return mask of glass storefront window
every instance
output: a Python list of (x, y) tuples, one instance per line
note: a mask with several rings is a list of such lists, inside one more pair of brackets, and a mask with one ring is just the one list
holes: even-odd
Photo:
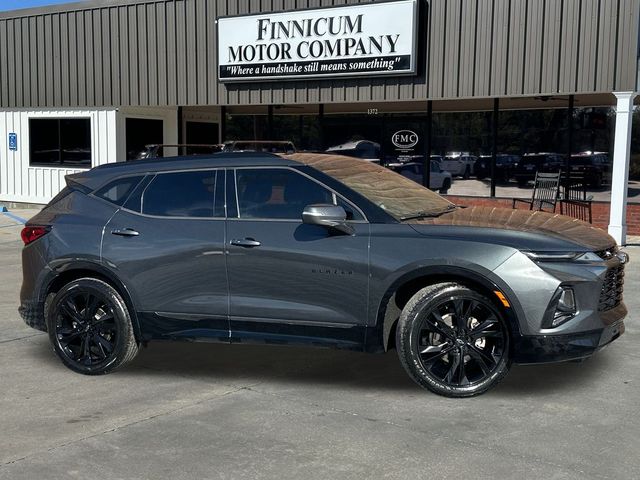
[(268, 111), (267, 107), (253, 107), (249, 112), (244, 109), (229, 109), (226, 114), (226, 128), (223, 140), (224, 141), (268, 140)]
[[(536, 171), (562, 172), (563, 185), (560, 193), (597, 201), (608, 201), (610, 197), (611, 157), (615, 118), (614, 108), (608, 107), (582, 107), (579, 102), (586, 100), (577, 98), (569, 126), (569, 97), (532, 98), (500, 100), (494, 178), (491, 177), (493, 134), (493, 101), (465, 102), (464, 106), (476, 111), (454, 111), (461, 103), (434, 101), (431, 121), (430, 172), (432, 189), (455, 196), (489, 197), (493, 181), (496, 187), (495, 196), (501, 198), (531, 198)], [(299, 151), (314, 151), (341, 154), (379, 163), (421, 184), (424, 174), (428, 128), (427, 103), (413, 104), (342, 104), (326, 105), (322, 116), (318, 105), (259, 107), (233, 107), (228, 110), (225, 140), (291, 140)], [(635, 140), (632, 144), (632, 181), (640, 181), (640, 142)], [(634, 134), (640, 138), (640, 112), (634, 116)], [(630, 201), (640, 201), (640, 187), (636, 198), (630, 192)], [(568, 155), (570, 142), (572, 146), (572, 156)], [(572, 192), (564, 192), (569, 184)]]
[[(611, 161), (609, 153), (612, 149), (614, 114), (611, 108), (588, 107), (584, 108), (574, 108), (570, 133), (569, 128), (568, 108), (509, 110), (500, 111), (499, 118), (498, 147), (496, 166), (496, 196), (511, 198), (531, 198), (536, 172), (562, 172), (561, 196), (607, 202), (610, 198)], [(571, 144), (572, 157), (568, 158), (569, 141)], [(571, 192), (565, 191), (568, 184)]]
[[(157, 119), (139, 118), (127, 117), (125, 123), (126, 153), (128, 161), (143, 158), (147, 149), (147, 145), (160, 145), (164, 143), (163, 138), (164, 124), (163, 120)], [(161, 152), (161, 155), (166, 155), (168, 152)]]
[(240, 107), (229, 108), (226, 115), (226, 128), (224, 141), (292, 141), (298, 151), (320, 151), (322, 147), (320, 122), (318, 114), (318, 106), (305, 106), (298, 108), (294, 106), (284, 107), (274, 106), (270, 126), (269, 121), (269, 107), (253, 107), (249, 109)]
[(490, 196), (491, 177), (487, 173), (490, 163), (492, 132), (492, 112), (434, 112), (432, 124), (433, 138), (431, 154), (431, 158), (439, 163), (441, 169), (451, 175), (451, 188), (448, 193), (453, 195), (470, 196)]
[(284, 140), (293, 142), (298, 151), (319, 151), (322, 147), (321, 143), (320, 122), (317, 114), (313, 115), (303, 114), (305, 115), (280, 115), (276, 114), (273, 118), (273, 140)]

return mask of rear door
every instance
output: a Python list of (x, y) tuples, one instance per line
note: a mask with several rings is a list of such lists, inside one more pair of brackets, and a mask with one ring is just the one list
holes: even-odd
[[(230, 297), (230, 324), (232, 341), (245, 341), (257, 338), (262, 341), (287, 342), (304, 342), (339, 345), (349, 349), (362, 346), (364, 329), (367, 319), (369, 226), (361, 212), (324, 186), (296, 170), (287, 168), (240, 168), (229, 172), (233, 181), (228, 190), (237, 186), (236, 192), (228, 195), (228, 205), (234, 205), (227, 221), (227, 261)], [(336, 234), (323, 227), (301, 223), (304, 206), (320, 203), (336, 203), (345, 207), (352, 219), (355, 235)]]
[(209, 170), (158, 173), (147, 177), (129, 197), (125, 204), (106, 225), (103, 236), (102, 261), (116, 273), (130, 290), (144, 323), (143, 330), (149, 337), (208, 337), (228, 342), (228, 299), (224, 250), (225, 239), (224, 202), (225, 170)]

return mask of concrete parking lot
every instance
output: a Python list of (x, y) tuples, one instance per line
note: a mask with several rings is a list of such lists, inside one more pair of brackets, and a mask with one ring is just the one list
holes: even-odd
[[(445, 399), (421, 390), (408, 379), (393, 352), (377, 356), (346, 352), (297, 348), (174, 343), (157, 343), (142, 351), (131, 366), (111, 375), (96, 378), (77, 375), (63, 367), (53, 354), (46, 335), (25, 327), (16, 310), (21, 279), (19, 221), (0, 213), (0, 479), (94, 479), (289, 478), (293, 479), (430, 478), (612, 479), (640, 478), (640, 373), (640, 241), (627, 248), (633, 262), (628, 266), (625, 298), (630, 311), (625, 335), (586, 363), (525, 367), (515, 366), (502, 384), (483, 396), (462, 400)], [(13, 210), (16, 215), (27, 218), (35, 212)]]

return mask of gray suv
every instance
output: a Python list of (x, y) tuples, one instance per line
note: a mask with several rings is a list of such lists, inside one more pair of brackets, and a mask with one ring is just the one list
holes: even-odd
[(342, 156), (319, 154), (220, 153), (207, 157), (155, 159), (107, 165), (67, 177), (67, 187), (24, 227), (23, 276), (20, 313), (30, 326), (48, 332), (53, 348), (64, 364), (76, 372), (93, 375), (110, 372), (132, 360), (141, 346), (152, 340), (198, 340), (228, 343), (304, 344), (381, 353), (395, 346), (405, 370), (419, 385), (442, 395), (461, 397), (482, 393), (498, 383), (513, 364), (585, 359), (623, 333), (626, 310), (621, 298), (626, 257), (606, 233), (578, 220), (546, 213), (478, 207), (460, 208), (414, 182), (378, 165)]

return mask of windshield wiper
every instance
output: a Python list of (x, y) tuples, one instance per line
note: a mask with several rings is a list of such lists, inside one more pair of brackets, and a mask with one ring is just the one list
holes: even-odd
[(438, 217), (455, 209), (458, 208), (457, 205), (450, 205), (444, 210), (437, 212), (433, 212), (419, 211), (408, 214), (400, 217), (400, 221), (404, 221), (413, 219), (430, 218)]

